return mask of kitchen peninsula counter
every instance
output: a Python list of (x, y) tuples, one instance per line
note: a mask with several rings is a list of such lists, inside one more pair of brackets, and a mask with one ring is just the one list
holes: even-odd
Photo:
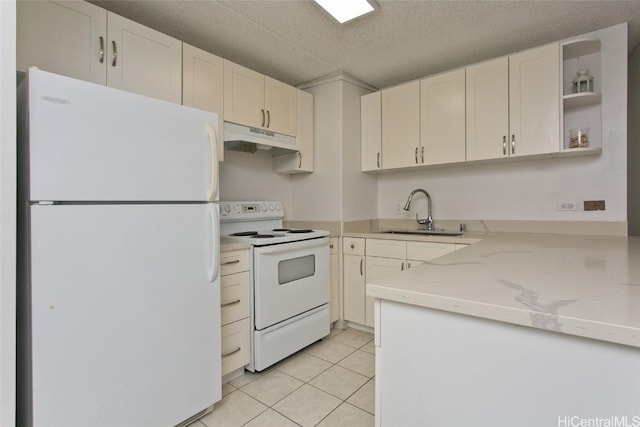
[(487, 235), (482, 241), (415, 267), (400, 274), (367, 284), (367, 295), (375, 297), (376, 393), (376, 426), (420, 425), (489, 427), (511, 425), (523, 427), (589, 425), (640, 425), (640, 238), (633, 237), (503, 233)]
[(367, 294), (373, 297), (473, 316), (633, 346), (640, 347), (640, 238), (634, 237), (502, 233), (487, 236), (480, 242), (416, 267), (401, 274), (367, 285)]

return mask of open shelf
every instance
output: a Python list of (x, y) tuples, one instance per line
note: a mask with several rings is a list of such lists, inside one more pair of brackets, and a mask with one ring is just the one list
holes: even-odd
[(581, 148), (565, 148), (559, 152), (559, 157), (575, 157), (579, 156), (598, 155), (602, 154), (602, 148), (598, 147), (585, 147)]
[(600, 39), (580, 39), (578, 40), (574, 40), (563, 45), (563, 57), (564, 59), (580, 57), (599, 52), (600, 50)]
[(585, 106), (599, 104), (601, 100), (601, 94), (597, 92), (584, 92), (580, 93), (574, 93), (568, 94), (563, 96), (563, 100), (564, 108), (568, 109)]

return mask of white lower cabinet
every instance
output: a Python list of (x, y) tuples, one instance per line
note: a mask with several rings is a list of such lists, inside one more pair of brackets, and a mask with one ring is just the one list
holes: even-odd
[(365, 256), (365, 239), (345, 237), (343, 240), (343, 289), (344, 319), (353, 322), (361, 324), (365, 324), (365, 302), (364, 298), (365, 286)]
[(329, 245), (330, 250), (329, 254), (330, 270), (330, 322), (334, 322), (340, 319), (340, 308), (339, 273), (338, 242), (339, 238), (335, 237), (331, 237)]
[[(406, 262), (404, 258), (402, 259), (367, 256), (365, 268), (366, 270), (365, 282), (368, 283), (388, 277), (397, 274), (406, 269)], [(366, 295), (366, 288), (365, 291), (365, 325), (372, 327), (374, 326), (374, 298)]]
[(372, 327), (374, 326), (374, 298), (366, 296), (366, 284), (391, 276), (466, 246), (462, 244), (382, 239), (344, 238), (343, 247), (344, 320)]
[(221, 273), (221, 343), (222, 377), (242, 368), (250, 362), (250, 329), (249, 316), (250, 312), (249, 295), (249, 250), (222, 252), (220, 269)]

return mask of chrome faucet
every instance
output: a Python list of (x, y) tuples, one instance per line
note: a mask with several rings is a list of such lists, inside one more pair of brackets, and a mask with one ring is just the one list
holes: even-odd
[(432, 202), (431, 197), (427, 191), (423, 189), (414, 189), (410, 194), (403, 208), (405, 211), (409, 211), (410, 207), (413, 197), (416, 193), (423, 193), (427, 197), (428, 205), (428, 215), (426, 219), (420, 219), (416, 212), (416, 220), (419, 224), (427, 226), (427, 230), (433, 230), (434, 228), (433, 220), (432, 215)]

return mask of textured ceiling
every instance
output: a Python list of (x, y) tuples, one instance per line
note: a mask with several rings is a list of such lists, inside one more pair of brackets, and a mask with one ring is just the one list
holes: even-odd
[(104, 0), (91, 2), (104, 8), (230, 60), (293, 85), (297, 85), (340, 72), (345, 72), (377, 88), (382, 88), (413, 79), (477, 62), (624, 22), (629, 22), (629, 52), (640, 42), (640, 1), (570, 0), (527, 1), (464, 0), (378, 0), (379, 9), (374, 13), (342, 26), (338, 24), (311, 0), (143, 0)]

